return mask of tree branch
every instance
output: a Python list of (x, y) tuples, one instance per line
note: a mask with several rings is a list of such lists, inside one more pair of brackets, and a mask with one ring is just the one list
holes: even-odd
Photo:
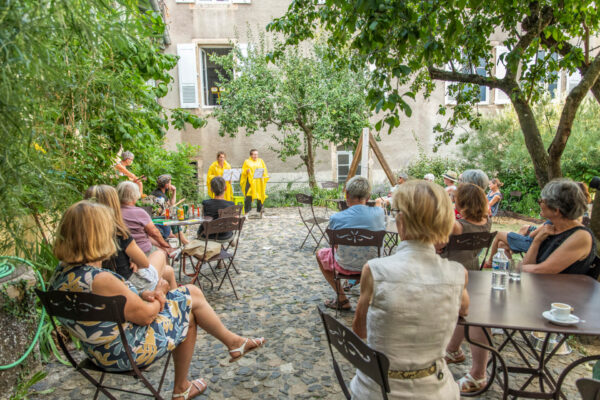
[(548, 150), (551, 160), (559, 160), (565, 148), (568, 139), (571, 133), (571, 129), (575, 118), (578, 107), (588, 92), (597, 82), (600, 75), (600, 54), (592, 62), (587, 69), (587, 71), (578, 85), (567, 95), (555, 136)]
[(469, 74), (452, 71), (447, 71), (429, 66), (428, 69), (430, 76), (433, 79), (454, 82), (468, 83), (487, 86), (491, 88), (498, 88), (506, 90), (509, 90), (510, 87), (505, 80), (501, 80), (494, 77), (489, 77), (471, 73)]

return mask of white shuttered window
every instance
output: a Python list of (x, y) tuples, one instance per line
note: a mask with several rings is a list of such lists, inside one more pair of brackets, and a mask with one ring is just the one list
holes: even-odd
[(566, 87), (567, 94), (576, 86), (578, 85), (582, 78), (580, 72), (576, 71), (570, 74), (567, 74), (567, 89)]
[(177, 53), (179, 57), (178, 64), (180, 99), (180, 104), (181, 108), (198, 108), (198, 82), (196, 48), (195, 44), (177, 44)]

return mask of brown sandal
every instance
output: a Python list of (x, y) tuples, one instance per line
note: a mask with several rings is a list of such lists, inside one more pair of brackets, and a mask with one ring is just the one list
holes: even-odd
[(338, 301), (334, 299), (330, 299), (332, 300), (329, 300), (324, 303), (325, 307), (341, 311), (352, 311), (352, 307), (351, 306), (347, 307), (344, 307), (345, 305), (349, 305), (350, 303), (349, 299), (346, 299), (338, 303)]

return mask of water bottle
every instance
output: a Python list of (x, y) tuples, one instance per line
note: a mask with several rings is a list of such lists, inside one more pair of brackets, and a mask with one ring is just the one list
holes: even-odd
[(498, 249), (498, 252), (494, 255), (492, 265), (492, 289), (505, 290), (507, 285), (508, 275), (508, 269), (509, 261), (508, 257), (504, 254), (504, 249)]

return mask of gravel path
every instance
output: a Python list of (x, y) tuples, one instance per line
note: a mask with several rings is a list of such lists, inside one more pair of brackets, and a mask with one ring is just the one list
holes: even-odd
[[(200, 330), (189, 377), (202, 377), (210, 384), (206, 394), (196, 398), (221, 399), (229, 398), (244, 399), (263, 399), (314, 398), (343, 399), (342, 394), (332, 369), (330, 356), (323, 330), (316, 308), (333, 295), (319, 271), (311, 247), (299, 249), (306, 231), (299, 218), (296, 208), (268, 209), (263, 219), (248, 221), (244, 228), (236, 263), (241, 273), (232, 275), (241, 300), (236, 300), (227, 281), (220, 291), (210, 290), (207, 285), (205, 292), (207, 298), (228, 328), (244, 336), (265, 336), (268, 340), (265, 348), (229, 365), (226, 347)], [(46, 366), (48, 377), (33, 387), (38, 390), (54, 388), (52, 394), (36, 397), (47, 399), (82, 399), (93, 395), (92, 386), (81, 376), (63, 365), (53, 363)], [(118, 386), (142, 387), (131, 378), (111, 377), (110, 382)], [(148, 375), (152, 382), (159, 382), (163, 361), (149, 368)], [(575, 352), (569, 356), (560, 356), (550, 368), (559, 371), (575, 356)], [(162, 394), (170, 399), (173, 374), (171, 365)], [(468, 363), (452, 367), (453, 374), (459, 379), (468, 369)], [(500, 399), (499, 385), (494, 385), (483, 399)], [(354, 373), (349, 364), (340, 360), (344, 373), (349, 380)], [(572, 373), (574, 378), (592, 374), (582, 367)], [(571, 384), (567, 389), (568, 398), (578, 398)], [(338, 317), (350, 326), (352, 315), (343, 315)], [(125, 394), (118, 397), (123, 399), (136, 398)], [(463, 347), (468, 353), (468, 346)]]

